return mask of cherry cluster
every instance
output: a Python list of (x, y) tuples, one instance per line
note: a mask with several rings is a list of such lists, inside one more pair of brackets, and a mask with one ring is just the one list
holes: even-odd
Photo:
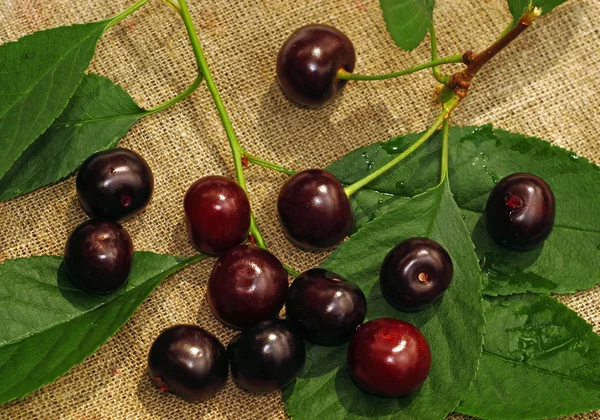
[[(427, 340), (414, 325), (391, 318), (373, 319), (363, 324), (367, 311), (367, 299), (361, 289), (338, 274), (321, 268), (310, 269), (297, 276), (289, 286), (287, 269), (269, 250), (248, 242), (253, 221), (251, 207), (245, 190), (233, 180), (220, 176), (207, 176), (196, 181), (188, 188), (183, 204), (189, 239), (200, 252), (218, 256), (208, 280), (207, 299), (213, 315), (226, 326), (241, 330), (225, 348), (214, 335), (195, 325), (175, 325), (163, 331), (151, 346), (148, 359), (149, 374), (158, 387), (190, 400), (201, 401), (209, 399), (225, 386), (229, 369), (238, 385), (252, 392), (270, 392), (291, 383), (302, 371), (306, 358), (305, 339), (317, 345), (336, 346), (349, 342), (346, 365), (354, 382), (366, 392), (385, 397), (405, 396), (417, 390), (427, 378), (431, 363), (431, 353)], [(94, 293), (113, 292), (125, 283), (131, 270), (133, 250), (131, 238), (117, 222), (142, 211), (152, 196), (153, 178), (149, 165), (137, 154), (124, 148), (94, 154), (85, 161), (77, 177), (77, 193), (84, 209), (93, 219), (78, 226), (70, 236), (65, 249), (65, 267), (73, 282), (81, 288)], [(305, 249), (327, 249), (342, 242), (351, 233), (354, 217), (348, 194), (335, 175), (321, 169), (308, 169), (292, 175), (282, 186), (276, 202), (279, 218), (287, 235), (294, 244)], [(336, 29), (322, 25), (311, 25), (298, 30), (284, 43), (277, 60), (277, 76), (282, 89), (291, 99), (306, 105), (318, 105), (334, 96), (346, 82), (337, 78), (340, 69), (351, 73), (355, 62), (354, 49), (349, 39)], [(536, 175), (519, 173), (510, 175), (498, 182), (489, 196), (485, 211), (486, 223), (491, 236), (498, 244), (517, 251), (529, 250), (541, 244), (549, 235), (554, 222), (555, 204), (551, 188)], [(413, 237), (400, 242), (383, 259), (379, 275), (381, 294), (398, 311), (420, 311), (438, 302), (450, 285), (455, 272), (452, 258), (443, 246), (429, 238)], [(277, 318), (285, 304), (287, 319)]]

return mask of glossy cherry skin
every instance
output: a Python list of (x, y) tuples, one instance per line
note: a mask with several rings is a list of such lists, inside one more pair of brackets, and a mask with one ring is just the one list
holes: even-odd
[(95, 153), (86, 159), (82, 165), (77, 175), (76, 184), (77, 195), (82, 206), (90, 217), (112, 220), (122, 220), (139, 213), (145, 209), (151, 198), (154, 186), (154, 180), (152, 170), (146, 161), (136, 152), (122, 148), (117, 148)]
[(225, 386), (227, 380), (229, 365), (225, 347), (221, 343), (214, 335), (197, 326), (181, 324), (170, 327), (163, 331), (156, 339), (151, 347), (148, 358), (148, 369), (152, 380), (161, 391), (167, 391), (191, 401), (205, 401), (211, 398)]
[(356, 329), (364, 320), (366, 312), (366, 297), (359, 287), (345, 280), (342, 276), (327, 270), (317, 268), (308, 270), (296, 278), (290, 287), (286, 303), (286, 311), (287, 317), (301, 332), (306, 339), (320, 345), (338, 345), (349, 340)]
[(275, 319), (262, 322), (252, 328), (243, 331), (233, 338), (229, 344), (227, 350), (230, 359), (232, 375), (238, 384), (243, 388), (251, 392), (266, 393), (282, 388), (293, 381), (302, 370), (306, 358), (305, 345), (300, 334), (285, 320)]
[(125, 229), (115, 221), (89, 220), (77, 226), (67, 239), (64, 254), (64, 266), (72, 282), (80, 288), (92, 293), (102, 294), (113, 292), (125, 284), (131, 271), (133, 260), (133, 244), (131, 238)]
[(234, 181), (221, 176), (207, 176), (196, 181), (189, 188), (184, 199), (184, 206), (189, 238), (199, 251), (211, 254), (220, 254), (242, 243), (247, 239), (250, 225), (250, 205), (246, 194), (242, 188)]
[(429, 346), (427, 341), (420, 331), (410, 323), (390, 318), (380, 318), (366, 322), (357, 329), (350, 342), (347, 355), (347, 366), (351, 377), (358, 387), (369, 393), (379, 396), (394, 398), (409, 395), (418, 389), (425, 381), (429, 373), (431, 362), (431, 355)]
[(354, 219), (352, 207), (342, 185), (333, 174), (321, 169), (310, 169), (299, 172), (288, 179), (281, 189), (278, 198), (278, 213), (284, 229), (290, 238), (296, 245), (310, 249), (323, 249), (336, 245), (351, 233)]
[(309, 106), (320, 105), (330, 99), (345, 85), (347, 81), (336, 78), (338, 70), (343, 68), (347, 72), (353, 72), (356, 59), (354, 47), (349, 38), (344, 34), (331, 26), (314, 24), (302, 27), (295, 31), (285, 42), (278, 53), (276, 71), (279, 84), (286, 95), (293, 100), (301, 104)]
[(555, 198), (550, 186), (540, 178), (532, 174), (524, 173), (515, 173), (504, 178), (497, 183), (489, 196), (485, 210), (486, 222), (488, 230), (495, 242), (507, 248), (518, 251), (531, 250), (540, 245), (550, 234), (554, 224), (555, 214)]
[(430, 239), (417, 237), (408, 239), (400, 243), (391, 250), (385, 258), (380, 269), (380, 284), (382, 294), (391, 305), (400, 310), (411, 311), (422, 309), (430, 305), (442, 296), (449, 286), (453, 277), (453, 263), (447, 251), (438, 243)]
[(277, 258), (268, 251), (255, 246), (247, 245), (241, 245), (231, 249), (219, 257), (213, 268), (208, 282), (207, 295), (208, 303), (215, 317), (225, 324), (238, 329), (250, 327), (261, 321), (276, 317), (284, 305), (288, 286), (288, 276), (286, 270)]

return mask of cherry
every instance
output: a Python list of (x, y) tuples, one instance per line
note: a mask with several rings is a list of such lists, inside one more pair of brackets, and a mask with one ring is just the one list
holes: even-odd
[(169, 391), (183, 398), (193, 401), (207, 401), (225, 386), (227, 379), (229, 366), (225, 348), (216, 337), (198, 326), (181, 324), (170, 327), (163, 331), (156, 339), (150, 349), (148, 359), (148, 368), (152, 381), (158, 386), (161, 391)]
[(327, 248), (337, 244), (350, 234), (353, 224), (353, 211), (342, 185), (333, 174), (321, 169), (310, 169), (299, 172), (288, 179), (281, 189), (278, 198), (278, 213), (284, 229), (292, 241), (303, 248), (318, 249)]
[(240, 386), (251, 392), (265, 393), (280, 389), (294, 380), (302, 370), (306, 358), (305, 345), (299, 333), (285, 320), (275, 319), (273, 320), (263, 321), (252, 328), (243, 331), (233, 338), (229, 344), (227, 350), (230, 359), (232, 375)]
[(199, 251), (211, 254), (220, 254), (237, 245), (241, 244), (247, 239), (250, 225), (250, 205), (246, 193), (236, 182), (221, 176), (207, 176), (196, 181), (189, 188), (184, 199), (184, 206), (189, 238)]
[(324, 345), (337, 345), (349, 340), (356, 329), (364, 320), (366, 312), (366, 297), (359, 287), (345, 280), (342, 276), (327, 270), (317, 268), (308, 270), (296, 278), (289, 289), (286, 305), (287, 318), (300, 330), (305, 338), (317, 344)]
[(254, 246), (246, 245), (241, 245), (231, 249), (219, 257), (212, 270), (208, 283), (207, 296), (209, 305), (215, 317), (225, 324), (235, 328), (246, 328), (254, 325), (261, 321), (276, 317), (283, 306), (288, 288), (288, 278), (286, 270), (277, 258), (268, 251)]
[(516, 173), (507, 176), (498, 182), (489, 196), (485, 210), (487, 228), (493, 239), (499, 244), (512, 250), (521, 251), (533, 249), (542, 243), (549, 235), (553, 227), (555, 215), (555, 198), (549, 185), (540, 178), (532, 174), (524, 173)]
[(113, 220), (121, 220), (139, 213), (145, 209), (149, 202), (153, 192), (154, 180), (151, 169), (146, 161), (136, 152), (122, 148), (114, 149), (95, 153), (84, 161), (77, 175), (76, 188), (79, 200), (86, 213), (92, 217)]
[(346, 35), (331, 26), (314, 24), (302, 27), (295, 31), (285, 42), (278, 53), (276, 71), (279, 84), (286, 95), (293, 100), (302, 104), (309, 106), (321, 105), (331, 98), (346, 84), (346, 80), (336, 79), (337, 71), (342, 68), (348, 72), (352, 72), (356, 61), (355, 51), (352, 43)]
[(121, 287), (127, 280), (131, 270), (133, 261), (133, 246), (131, 238), (125, 229), (115, 221), (89, 220), (76, 227), (74, 231), (70, 234), (66, 243), (64, 254), (64, 266), (72, 282), (82, 289), (94, 293), (100, 294), (113, 292)]
[(402, 310), (419, 310), (429, 305), (439, 299), (450, 285), (453, 275), (453, 263), (447, 251), (438, 243), (427, 238), (410, 238), (396, 245), (386, 256), (380, 270), (380, 284), (382, 294), (391, 305)]
[(416, 327), (406, 322), (389, 318), (380, 318), (366, 322), (358, 328), (350, 342), (347, 355), (348, 370), (352, 379), (360, 388), (369, 393), (380, 396), (394, 398), (410, 394), (419, 388), (427, 378), (431, 363), (431, 354), (427, 340)]

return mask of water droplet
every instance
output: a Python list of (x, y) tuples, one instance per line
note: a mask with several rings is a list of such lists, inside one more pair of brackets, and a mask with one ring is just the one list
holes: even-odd
[(574, 160), (578, 160), (579, 156), (578, 156), (575, 154), (571, 154), (569, 157)]
[(389, 154), (398, 154), (403, 148), (403, 143), (405, 143), (404, 139), (405, 138), (402, 137), (390, 140), (382, 145), (382, 149), (388, 153)]
[(365, 152), (364, 151), (361, 155), (365, 160), (367, 164), (367, 170), (371, 170), (374, 165), (375, 162), (371, 161), (367, 153)]
[(482, 165), (482, 167), (487, 175), (491, 177), (494, 183), (497, 183), (498, 181), (499, 180), (497, 175), (492, 172), (488, 169), (487, 165)]

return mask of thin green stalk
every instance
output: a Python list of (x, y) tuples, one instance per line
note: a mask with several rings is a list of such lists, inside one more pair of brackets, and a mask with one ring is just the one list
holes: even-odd
[(111, 20), (106, 27), (105, 31), (109, 29), (120, 22), (141, 7), (146, 4), (149, 0), (139, 0), (125, 10), (114, 17)]
[[(247, 188), (243, 172), (243, 166), (242, 162), (243, 150), (240, 145), (225, 107), (217, 87), (211, 74), (189, 12), (187, 5), (186, 0), (179, 0), (181, 12), (181, 16), (189, 36), (190, 42), (194, 51), (200, 71), (204, 77), (225, 131), (229, 142), (233, 157), (236, 176), (239, 185), (247, 192)], [(250, 232), (260, 248), (268, 249), (258, 228), (253, 214), (251, 214)]]
[(181, 15), (181, 10), (178, 3), (177, 4), (172, 1), (174, 1), (178, 1), (176, 0), (170, 1), (172, 0), (160, 0), (164, 3), (169, 6), (174, 10), (180, 15)]
[(383, 80), (403, 76), (425, 69), (444, 64), (455, 63), (463, 63), (462, 54), (455, 54), (453, 55), (430, 61), (404, 70), (387, 74), (375, 75), (361, 75), (347, 72), (343, 69), (340, 69), (337, 74), (337, 78), (345, 80)]
[(449, 116), (443, 121), (442, 128), (442, 155), (441, 160), (440, 183), (448, 176), (449, 158)]
[(398, 156), (383, 166), (367, 176), (345, 188), (346, 195), (349, 197), (366, 185), (385, 173), (412, 153), (428, 140), (443, 123), (458, 104), (462, 98), (454, 94), (443, 106), (442, 111), (435, 121), (423, 135), (414, 143)]
[(280, 172), (290, 175), (296, 174), (296, 172), (290, 169), (284, 167), (262, 159), (255, 156), (251, 155), (244, 151), (242, 155), (246, 158), (248, 162), (261, 166)]
[(200, 73), (198, 73), (197, 77), (191, 85), (185, 90), (173, 98), (155, 107), (148, 109), (144, 110), (144, 115), (150, 115), (156, 113), (165, 109), (177, 103), (186, 98), (193, 93), (203, 80), (203, 75)]
[(290, 267), (284, 264), (283, 265), (283, 266), (288, 273), (290, 275), (293, 277), (298, 277), (299, 275), (299, 273), (297, 271)]
[[(431, 55), (432, 63), (438, 59), (437, 54), (437, 41), (433, 21), (430, 25), (429, 29), (431, 44)], [(446, 84), (449, 80), (449, 76), (442, 75), (441, 71), (438, 65), (434, 65), (432, 68), (433, 75), (439, 83)], [(462, 55), (461, 60), (462, 62)]]

